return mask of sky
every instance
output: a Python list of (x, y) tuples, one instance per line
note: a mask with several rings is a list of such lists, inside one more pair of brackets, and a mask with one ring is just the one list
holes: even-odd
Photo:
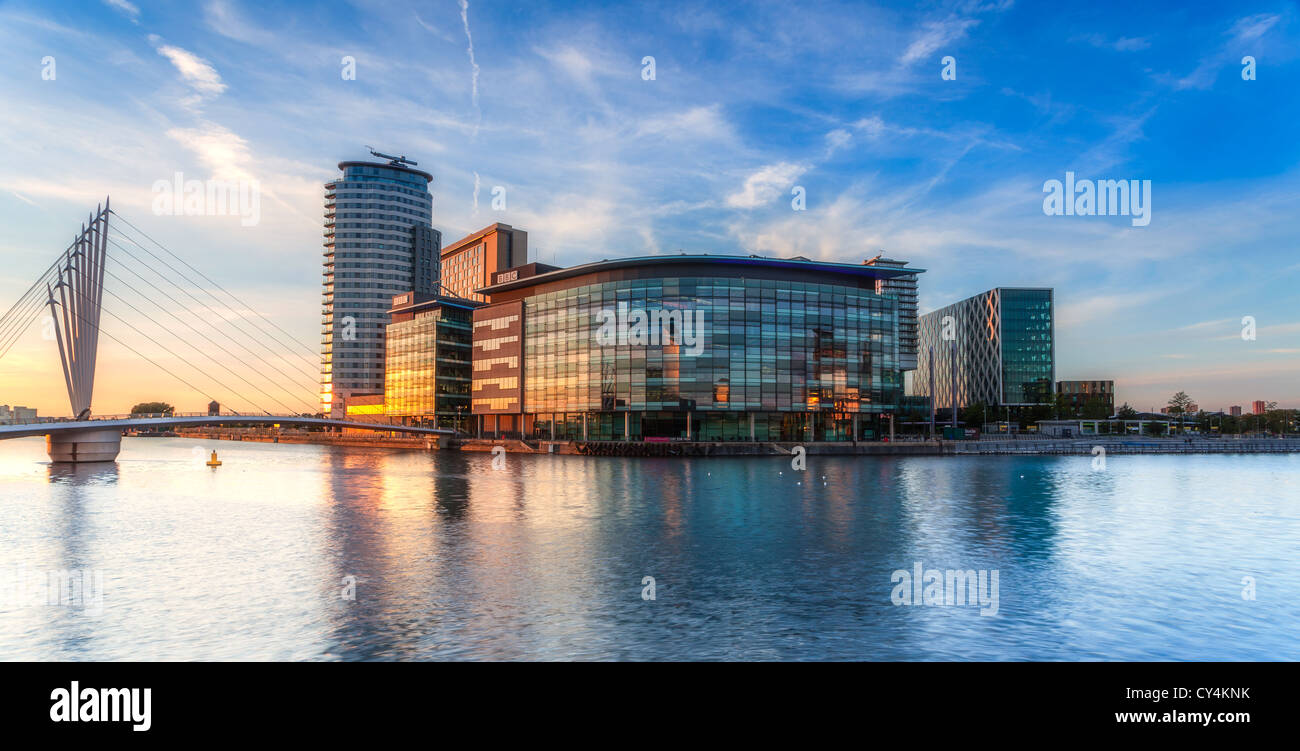
[[(1118, 401), (1149, 410), (1182, 389), (1206, 410), (1267, 400), (1300, 407), (1300, 252), (1300, 13), (1294, 3), (697, 3), (399, 2), (310, 3), (228, 0), (177, 3), (107, 2), (0, 3), (0, 311), (8, 308), (64, 249), (89, 212), (109, 194), (118, 212), (300, 340), (318, 347), (324, 183), (336, 177), (338, 160), (368, 158), (367, 147), (406, 156), (433, 174), (434, 225), (449, 242), (499, 220), (529, 231), (531, 259), (567, 266), (617, 256), (674, 253), (754, 253), (856, 263), (881, 252), (919, 267), (922, 313), (999, 285), (1055, 288), (1058, 379), (1115, 379)], [(191, 412), (207, 403), (203, 396), (111, 341), (101, 346), (94, 410), (105, 415), (159, 398)], [(0, 403), (34, 405), (45, 415), (69, 412), (55, 347), (36, 324), (0, 362)], [(1044, 212), (1045, 185), (1071, 172), (1079, 179), (1151, 181), (1149, 225), (1137, 226), (1130, 216), (1054, 215)], [(157, 214), (153, 185), (180, 172), (185, 179), (257, 181), (259, 218)], [(165, 366), (169, 357), (135, 343)], [(132, 343), (130, 330), (103, 326)]]

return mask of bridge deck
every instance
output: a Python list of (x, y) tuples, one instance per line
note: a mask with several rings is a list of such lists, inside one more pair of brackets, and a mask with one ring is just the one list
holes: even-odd
[(12, 438), (36, 436), (83, 430), (111, 429), (126, 430), (225, 425), (272, 425), (330, 427), (358, 429), (379, 432), (394, 432), (429, 435), (455, 435), (454, 430), (373, 423), (368, 423), (309, 417), (279, 416), (224, 415), (216, 416), (144, 417), (103, 418), (79, 421), (67, 420), (11, 425), (0, 425), (0, 440)]

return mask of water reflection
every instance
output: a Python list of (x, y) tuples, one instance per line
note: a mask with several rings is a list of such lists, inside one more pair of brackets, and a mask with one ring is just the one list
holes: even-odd
[[(220, 446), (225, 466), (214, 472), (193, 461), (194, 441), (127, 439), (118, 464), (59, 466), (42, 463), (43, 445), (16, 441), (0, 446), (0, 569), (99, 569), (110, 573), (106, 612), (99, 620), (69, 608), (0, 608), (0, 659), (1162, 659), (1295, 659), (1300, 649), (1285, 633), (1300, 622), (1300, 582), (1290, 575), (1293, 566), (1300, 457), (1114, 457), (1098, 472), (1087, 457), (917, 457), (904, 459), (809, 457), (808, 472), (792, 471), (788, 457), (675, 460), (509, 455), (498, 471), (490, 454), (231, 444)], [(986, 618), (973, 608), (898, 607), (891, 603), (892, 571), (925, 568), (1000, 571), (1000, 615)], [(1246, 573), (1268, 582), (1267, 597), (1243, 602), (1238, 581)], [(644, 577), (654, 577), (656, 599), (642, 599)], [(355, 600), (344, 599), (346, 577), (356, 577)]]
[(46, 475), (51, 484), (74, 485), (82, 486), (93, 485), (106, 485), (116, 483), (119, 477), (119, 470), (117, 462), (74, 463), (57, 463), (51, 462), (47, 464)]

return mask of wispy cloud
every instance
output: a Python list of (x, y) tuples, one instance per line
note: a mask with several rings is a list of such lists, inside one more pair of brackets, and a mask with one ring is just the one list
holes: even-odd
[(1257, 14), (1238, 19), (1225, 34), (1228, 38), (1224, 45), (1202, 59), (1191, 73), (1174, 81), (1175, 90), (1211, 88), (1221, 70), (1237, 62), (1241, 56), (1259, 52), (1256, 48), (1264, 36), (1277, 25), (1281, 18), (1279, 14)]
[(975, 19), (950, 18), (945, 20), (929, 22), (907, 47), (901, 58), (901, 63), (908, 65), (924, 59), (930, 59), (938, 50), (963, 38), (969, 29), (979, 24)]
[(727, 205), (735, 208), (750, 209), (766, 205), (790, 189), (793, 184), (807, 169), (806, 165), (784, 162), (764, 166), (747, 177), (742, 188), (737, 192), (728, 196), (726, 200)]
[[(471, 98), (477, 117), (477, 122), (481, 122), (482, 115), (479, 103), (479, 91), (478, 86), (480, 70), (475, 58), (474, 46), (468, 17), (469, 7), (468, 0), (459, 0), (461, 18), (467, 42), (467, 54), (471, 69)], [(477, 135), (477, 126), (475, 133)]]
[(1122, 36), (1112, 39), (1100, 33), (1084, 34), (1077, 38), (1094, 47), (1113, 50), (1120, 52), (1129, 52), (1145, 50), (1151, 47), (1151, 41), (1149, 37), (1134, 37)]
[(591, 58), (573, 46), (567, 45), (562, 45), (555, 49), (537, 48), (537, 52), (568, 77), (587, 87), (592, 85), (595, 66)]
[(706, 140), (729, 139), (734, 138), (734, 131), (731, 125), (722, 114), (720, 105), (714, 105), (694, 107), (681, 111), (668, 113), (647, 118), (639, 122), (635, 132), (637, 137), (663, 137), (673, 139), (702, 139)]
[(104, 4), (123, 13), (133, 20), (138, 19), (140, 12), (138, 7), (127, 0), (103, 0)]
[[(157, 52), (168, 59), (180, 74), (183, 80), (202, 96), (216, 96), (222, 94), (227, 87), (214, 67), (206, 60), (182, 48), (161, 43), (157, 48)], [(157, 37), (152, 38), (157, 42)]]

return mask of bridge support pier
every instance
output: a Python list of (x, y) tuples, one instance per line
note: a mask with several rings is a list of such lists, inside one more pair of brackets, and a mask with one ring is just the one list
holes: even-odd
[(102, 428), (62, 432), (46, 435), (47, 452), (52, 462), (61, 463), (109, 462), (116, 460), (121, 447), (121, 431), (115, 428)]

